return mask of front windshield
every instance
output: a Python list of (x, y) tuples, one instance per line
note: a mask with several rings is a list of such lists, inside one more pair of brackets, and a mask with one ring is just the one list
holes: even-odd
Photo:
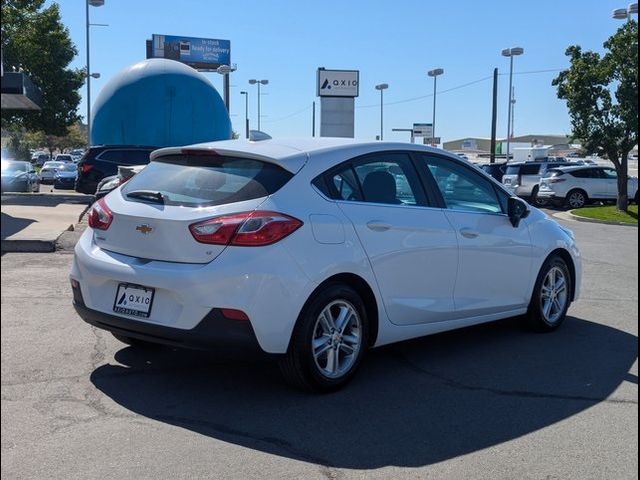
[(28, 166), (26, 163), (18, 162), (4, 162), (3, 160), (1, 168), (2, 172), (25, 172), (29, 171)]

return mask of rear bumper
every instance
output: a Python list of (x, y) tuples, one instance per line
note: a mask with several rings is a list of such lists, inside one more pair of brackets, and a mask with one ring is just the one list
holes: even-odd
[(264, 353), (258, 343), (250, 322), (246, 321), (226, 319), (218, 310), (213, 310), (202, 319), (194, 328), (187, 330), (151, 324), (100, 312), (86, 307), (74, 292), (74, 307), (79, 316), (86, 322), (96, 327), (121, 335), (149, 342), (184, 348), (213, 351), (235, 352), (239, 350), (254, 353)]
[(539, 190), (537, 196), (541, 198), (549, 199), (554, 200), (552, 199), (556, 199), (565, 198), (563, 197), (559, 197), (554, 191), (544, 190)]
[[(264, 352), (277, 354), (286, 352), (295, 323), (305, 301), (316, 286), (296, 265), (286, 249), (276, 244), (258, 249), (228, 248), (214, 261), (207, 264), (191, 264), (142, 259), (103, 250), (94, 244), (92, 228), (88, 228), (77, 243), (70, 278), (78, 282), (82, 300), (80, 305), (92, 310), (103, 319), (96, 326), (114, 331), (113, 327), (157, 335), (175, 345), (192, 344), (211, 343), (197, 339), (191, 341), (210, 320), (211, 311), (221, 309), (235, 309), (245, 313), (258, 344)], [(149, 318), (140, 319), (113, 313), (113, 305), (119, 283), (131, 283), (156, 289)], [(121, 331), (122, 335), (134, 336)], [(214, 335), (212, 345), (217, 343)]]

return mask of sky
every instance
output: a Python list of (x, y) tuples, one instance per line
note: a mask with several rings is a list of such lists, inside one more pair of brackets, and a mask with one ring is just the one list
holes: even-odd
[[(380, 93), (373, 88), (380, 83), (390, 84), (384, 95), (384, 140), (409, 141), (409, 134), (390, 130), (432, 121), (433, 80), (425, 75), (429, 69), (444, 68), (437, 85), (436, 135), (446, 141), (468, 137), (490, 137), (491, 121), (492, 69), (499, 68), (498, 138), (506, 136), (507, 121), (509, 60), (499, 53), (505, 48), (516, 46), (524, 48), (524, 55), (514, 58), (514, 135), (570, 134), (570, 122), (564, 101), (558, 100), (551, 82), (561, 69), (569, 67), (565, 49), (575, 43), (588, 50), (602, 51), (602, 44), (623, 23), (610, 17), (613, 9), (627, 6), (624, 0), (539, 0), (535, 2), (492, 0), (487, 1), (337, 0), (308, 1), (266, 0), (105, 0), (104, 7), (90, 7), (90, 22), (109, 25), (91, 27), (91, 68), (102, 77), (91, 82), (93, 102), (101, 89), (118, 71), (145, 58), (145, 42), (153, 33), (230, 40), (232, 62), (238, 65), (231, 77), (231, 118), (235, 132), (244, 133), (245, 100), (240, 91), (249, 90), (249, 117), (252, 129), (257, 127), (257, 87), (247, 84), (250, 78), (269, 79), (261, 94), (261, 129), (274, 136), (310, 136), (312, 127), (312, 102), (316, 100), (319, 126), (319, 100), (316, 96), (316, 68), (360, 70), (360, 95), (355, 101), (355, 137), (373, 140), (380, 130)], [(72, 66), (83, 69), (86, 57), (84, 0), (59, 0), (62, 18), (79, 52)], [(206, 72), (207, 77), (222, 95), (222, 75)], [(82, 89), (81, 115), (86, 115), (86, 88)]]

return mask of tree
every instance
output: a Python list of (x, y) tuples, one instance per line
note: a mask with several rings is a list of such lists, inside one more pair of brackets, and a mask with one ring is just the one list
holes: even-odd
[(81, 69), (69, 69), (68, 66), (78, 52), (71, 40), (68, 29), (62, 24), (58, 4), (52, 3), (48, 8), (42, 8), (46, 0), (1, 0), (2, 25), (2, 46), (5, 71), (23, 71), (41, 91), (43, 98), (42, 110), (34, 111), (2, 110), (2, 126), (11, 130), (24, 128), (35, 131), (40, 130), (51, 135), (65, 136), (68, 127), (80, 120), (77, 110), (80, 100), (79, 90), (85, 82), (85, 72)]
[(605, 154), (614, 165), (618, 175), (618, 191), (617, 208), (625, 212), (628, 208), (628, 154), (638, 141), (638, 24), (634, 21), (628, 21), (602, 45), (608, 51), (603, 55), (589, 51), (583, 52), (580, 46), (575, 45), (566, 49), (566, 55), (570, 57), (570, 68), (561, 72), (551, 83), (557, 87), (558, 97), (567, 101), (574, 137), (581, 140), (583, 146), (588, 151)]

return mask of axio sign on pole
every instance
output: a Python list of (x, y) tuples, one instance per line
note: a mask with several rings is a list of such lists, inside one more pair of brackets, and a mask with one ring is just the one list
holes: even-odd
[(317, 96), (324, 97), (348, 97), (353, 98), (359, 95), (359, 71), (331, 70), (318, 69), (317, 74)]
[(328, 70), (320, 67), (317, 71), (317, 94), (321, 99), (321, 113), (320, 136), (325, 137), (337, 137), (354, 138), (354, 100), (359, 94), (359, 71), (353, 70)]
[(196, 69), (205, 71), (217, 69), (220, 65), (231, 65), (230, 56), (230, 40), (224, 40), (152, 34), (151, 48), (147, 52), (147, 58), (165, 58), (179, 61), (188, 65)]

